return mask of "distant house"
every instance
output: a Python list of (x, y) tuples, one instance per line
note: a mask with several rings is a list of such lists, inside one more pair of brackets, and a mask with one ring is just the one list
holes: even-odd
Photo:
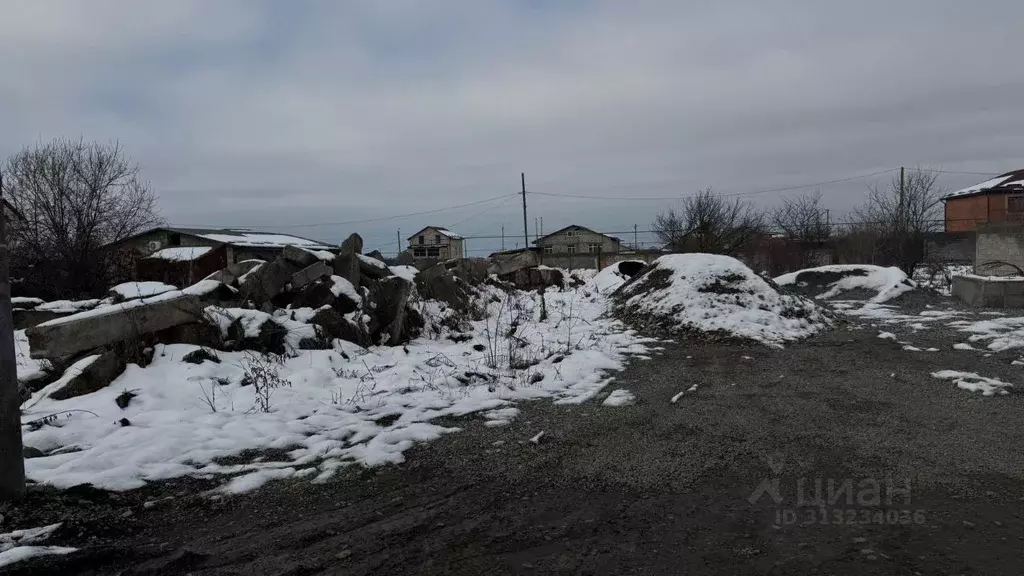
[(331, 250), (337, 248), (329, 244), (292, 235), (239, 229), (217, 229), (166, 227), (157, 227), (106, 246), (105, 249), (130, 250), (140, 256), (179, 262), (198, 259), (223, 245), (227, 264), (252, 259), (271, 260), (277, 256), (286, 245), (293, 245), (314, 250)]
[(585, 227), (576, 225), (571, 225), (535, 240), (534, 244), (538, 246), (542, 254), (549, 255), (604, 254), (614, 254), (621, 251), (621, 242), (619, 238), (597, 232)]
[(984, 224), (1004, 222), (1024, 222), (1024, 169), (1009, 172), (976, 185), (948, 194), (942, 198), (945, 204), (945, 232), (972, 232)]
[(464, 238), (442, 227), (428, 226), (407, 238), (409, 245), (408, 249), (416, 259), (434, 259), (443, 260), (465, 257)]

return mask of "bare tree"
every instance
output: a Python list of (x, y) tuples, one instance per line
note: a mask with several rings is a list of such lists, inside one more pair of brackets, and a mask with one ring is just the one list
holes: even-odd
[(679, 211), (672, 209), (656, 216), (652, 228), (659, 241), (672, 251), (692, 251), (735, 255), (748, 246), (764, 231), (764, 220), (761, 214), (752, 209), (749, 204), (737, 199), (731, 201), (722, 196), (714, 194), (709, 187), (693, 196), (685, 197)]
[(938, 230), (941, 222), (939, 217), (941, 192), (937, 185), (937, 172), (917, 169), (893, 178), (888, 187), (871, 186), (866, 203), (854, 213), (860, 231), (872, 234), (875, 238), (875, 259), (881, 263), (899, 266), (907, 275), (912, 275), (915, 268), (924, 258), (924, 243), (926, 234)]
[(772, 226), (781, 233), (786, 239), (808, 242), (815, 242), (828, 239), (831, 233), (826, 210), (822, 206), (821, 201), (822, 197), (821, 190), (783, 199), (781, 204), (772, 210), (771, 219)]
[(139, 167), (125, 155), (119, 142), (103, 144), (60, 139), (27, 148), (9, 158), (6, 170), (8, 198), (25, 219), (13, 232), (18, 247), (13, 266), (25, 284), (41, 294), (72, 297), (98, 292), (108, 286), (114, 254), (101, 251), (102, 246), (125, 238), (162, 222), (158, 214), (156, 196), (139, 176)]

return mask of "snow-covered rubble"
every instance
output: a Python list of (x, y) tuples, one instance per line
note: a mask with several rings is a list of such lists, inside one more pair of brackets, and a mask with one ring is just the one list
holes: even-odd
[(831, 299), (842, 295), (847, 298), (852, 297), (849, 293), (861, 290), (875, 294), (867, 299), (873, 303), (882, 303), (890, 300), (917, 287), (916, 283), (908, 278), (906, 274), (898, 268), (859, 264), (849, 265), (832, 265), (806, 269), (776, 277), (775, 283), (798, 293), (820, 299)]
[(831, 320), (816, 304), (802, 297), (780, 293), (774, 286), (736, 259), (719, 255), (693, 253), (665, 255), (659, 258), (614, 294), (616, 315), (646, 329), (682, 334), (699, 334), (704, 336), (749, 339), (773, 346), (781, 346), (784, 342), (804, 338), (830, 326)]
[[(290, 340), (285, 354), (267, 356), (256, 352), (202, 349), (192, 344), (157, 344), (150, 365), (131, 364), (108, 386), (81, 396), (57, 401), (40, 392), (24, 405), (24, 444), (47, 455), (26, 460), (27, 475), (32, 480), (64, 488), (83, 483), (114, 490), (134, 489), (151, 481), (186, 476), (222, 478), (221, 490), (231, 493), (253, 489), (272, 479), (303, 477), (322, 482), (343, 466), (400, 463), (414, 443), (432, 440), (459, 429), (438, 423), (442, 416), (469, 416), (497, 426), (516, 417), (515, 402), (548, 397), (559, 403), (580, 403), (596, 396), (610, 381), (608, 372), (622, 369), (627, 356), (646, 352), (646, 340), (606, 315), (607, 299), (586, 297), (583, 289), (550, 289), (541, 294), (481, 285), (476, 299), (483, 312), (478, 320), (434, 300), (416, 300), (409, 303), (427, 322), (422, 335), (401, 346), (362, 346), (339, 339), (330, 340), (327, 349), (298, 349), (296, 340), (314, 327), (307, 323), (318, 310), (296, 309), (267, 313), (249, 309), (212, 307), (206, 311), (225, 334), (235, 325), (243, 336), (253, 336), (269, 320), (287, 328)], [(268, 449), (285, 456), (263, 457)], [(343, 290), (357, 290), (347, 282)]]
[(61, 522), (50, 525), (34, 528), (21, 529), (6, 533), (0, 533), (0, 568), (34, 557), (46, 555), (60, 555), (69, 554), (78, 550), (70, 547), (52, 546), (43, 546), (37, 545), (46, 540), (61, 527)]

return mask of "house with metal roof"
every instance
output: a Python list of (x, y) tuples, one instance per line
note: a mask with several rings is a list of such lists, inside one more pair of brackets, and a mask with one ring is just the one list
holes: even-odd
[(465, 238), (443, 227), (435, 226), (428, 226), (407, 238), (409, 243), (408, 250), (416, 259), (427, 259), (446, 260), (454, 258), (461, 258), (465, 256)]
[(313, 250), (333, 250), (338, 247), (331, 244), (288, 234), (239, 229), (223, 229), (168, 227), (157, 227), (108, 245), (103, 249), (129, 250), (141, 257), (167, 260), (171, 262), (195, 261), (223, 248), (227, 264), (253, 259), (273, 260), (287, 244)]
[(1024, 222), (1024, 169), (1015, 170), (944, 196), (945, 232), (971, 232), (986, 224), (1006, 222)]

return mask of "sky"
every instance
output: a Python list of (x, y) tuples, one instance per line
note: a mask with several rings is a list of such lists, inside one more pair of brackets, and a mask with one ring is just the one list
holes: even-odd
[[(655, 215), (706, 186), (732, 195), (851, 178), (820, 186), (825, 203), (838, 219), (863, 200), (868, 184), (888, 182), (894, 172), (858, 177), (902, 166), (945, 170), (938, 183), (951, 191), (987, 178), (958, 172), (998, 173), (1024, 167), (1024, 69), (1017, 56), (1024, 3), (998, 0), (971, 3), (949, 0), (882, 2), (610, 0), (406, 0), (372, 1), (180, 0), (165, 3), (128, 0), (11, 0), (0, 22), (0, 156), (58, 137), (121, 142), (159, 196), (162, 215), (172, 225), (240, 226), (284, 232), (335, 242), (357, 231), (370, 247), (394, 254), (397, 242), (427, 225), (442, 225), (469, 236), (473, 256), (500, 247), (503, 226), (508, 248), (522, 242), (521, 172), (526, 174), (529, 234), (543, 216), (545, 233), (575, 223), (624, 237), (636, 224), (641, 242)], [(808, 188), (740, 196), (763, 210)]]

